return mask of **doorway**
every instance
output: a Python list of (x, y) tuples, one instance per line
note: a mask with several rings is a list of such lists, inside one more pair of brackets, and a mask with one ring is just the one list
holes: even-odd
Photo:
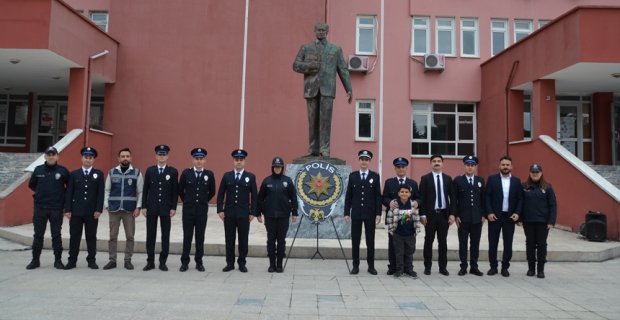
[(589, 164), (593, 163), (593, 145), (591, 119), (591, 104), (583, 102), (557, 102), (557, 126), (558, 130), (557, 141), (570, 152), (584, 162)]
[(612, 135), (613, 133), (612, 142), (612, 156), (614, 165), (620, 165), (620, 104), (612, 105)]
[(38, 127), (37, 150), (39, 152), (44, 152), (46, 148), (53, 145), (66, 135), (67, 115), (67, 103), (45, 102), (46, 103), (39, 106), (39, 112), (38, 117), (39, 123)]

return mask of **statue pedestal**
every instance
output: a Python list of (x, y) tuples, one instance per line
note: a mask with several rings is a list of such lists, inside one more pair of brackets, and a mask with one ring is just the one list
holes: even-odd
[(293, 164), (305, 164), (309, 162), (316, 161), (321, 161), (329, 163), (336, 166), (342, 166), (346, 165), (346, 161), (342, 159), (336, 158), (317, 156), (309, 156), (305, 157), (302, 157), (293, 159)]

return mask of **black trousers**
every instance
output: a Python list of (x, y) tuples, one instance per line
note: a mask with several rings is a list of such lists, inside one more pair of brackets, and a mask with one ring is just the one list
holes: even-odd
[(155, 247), (157, 232), (157, 220), (160, 219), (161, 235), (161, 252), (159, 256), (159, 263), (166, 263), (169, 251), (170, 234), (171, 224), (171, 219), (169, 215), (165, 216), (153, 215), (147, 215), (146, 219), (147, 225), (147, 239), (146, 243), (147, 253), (147, 263), (154, 263)]
[(61, 255), (63, 250), (62, 243), (61, 232), (63, 220), (63, 214), (62, 209), (45, 209), (34, 207), (33, 220), (34, 231), (32, 248), (33, 259), (39, 259), (43, 246), (45, 233), (48, 221), (50, 224), (50, 230), (52, 238), (52, 245), (55, 255)]
[[(392, 269), (395, 270), (398, 263), (397, 263), (393, 238), (393, 234), (388, 233), (388, 258), (389, 260), (388, 269)], [(402, 262), (404, 263), (404, 259)]]
[(523, 225), (524, 231), (526, 238), (526, 255), (528, 263), (532, 265), (538, 261), (538, 268), (543, 267), (546, 262), (547, 248), (547, 239), (549, 231), (545, 222), (524, 222)]
[(479, 247), (482, 229), (482, 223), (473, 224), (469, 222), (461, 222), (458, 229), (459, 249), (459, 257), (461, 262), (460, 267), (465, 270), (468, 266), (467, 259), (467, 249), (468, 243), (470, 240), (470, 264), (472, 268), (478, 269)]
[(423, 253), (425, 269), (430, 269), (432, 265), (432, 257), (433, 243), (435, 239), (435, 234), (437, 235), (438, 247), (438, 263), (440, 269), (445, 269), (447, 266), (447, 238), (449, 226), (447, 214), (444, 210), (440, 212), (435, 212), (429, 216), (427, 216), (427, 223), (425, 227), (425, 237)]
[(395, 254), (397, 258), (395, 270), (398, 271), (404, 271), (406, 272), (413, 271), (413, 256), (415, 252), (416, 242), (416, 235), (414, 234), (407, 236), (402, 236), (396, 233), (393, 236)]
[(375, 231), (375, 219), (352, 219), (351, 222), (352, 253), (353, 263), (353, 267), (358, 268), (360, 264), (360, 260), (359, 256), (361, 237), (362, 230), (362, 226), (364, 226), (366, 243), (367, 251), (367, 263), (369, 268), (374, 268), (374, 253)]
[(79, 216), (72, 215), (69, 222), (70, 228), (70, 245), (68, 262), (77, 262), (82, 235), (82, 231), (84, 230), (88, 254), (85, 261), (91, 262), (95, 262), (96, 250), (98, 219), (95, 219), (93, 215)]
[(181, 257), (181, 264), (189, 264), (190, 260), (190, 256), (191, 246), (195, 230), (195, 239), (196, 247), (194, 259), (197, 264), (201, 264), (203, 263), (202, 259), (204, 255), (204, 246), (205, 232), (207, 224), (208, 215), (206, 213), (197, 215), (187, 214), (182, 214), (183, 240), (183, 249)]
[(237, 262), (240, 267), (246, 265), (246, 259), (248, 252), (248, 238), (250, 226), (249, 218), (241, 218), (225, 217), (224, 222), (226, 250), (226, 259), (227, 265), (234, 266), (235, 258), (235, 241), (238, 233), (238, 247), (239, 255)]
[(515, 222), (511, 220), (509, 215), (507, 212), (503, 212), (500, 218), (494, 222), (488, 221), (488, 231), (489, 251), (488, 251), (490, 266), (492, 268), (497, 268), (498, 266), (497, 253), (500, 235), (500, 231), (502, 233), (503, 243), (503, 255), (501, 265), (501, 269), (508, 269), (510, 266), (510, 261), (512, 257), (512, 246), (515, 227)]
[[(289, 217), (271, 218), (265, 217), (264, 223), (266, 228), (267, 234), (267, 250), (269, 258), (285, 258), (285, 248), (286, 242), (285, 238), (289, 228)], [(277, 241), (277, 247), (275, 246)]]

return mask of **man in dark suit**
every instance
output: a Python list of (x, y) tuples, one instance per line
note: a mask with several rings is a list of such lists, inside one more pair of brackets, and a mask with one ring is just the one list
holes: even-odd
[(205, 271), (202, 259), (204, 254), (204, 241), (208, 215), (209, 201), (215, 196), (215, 179), (212, 171), (204, 169), (205, 159), (207, 152), (205, 148), (196, 148), (191, 151), (194, 167), (186, 169), (181, 174), (178, 187), (178, 193), (183, 203), (182, 211), (183, 239), (183, 247), (180, 271), (183, 272), (187, 271), (190, 260), (189, 256), (191, 249), (192, 238), (195, 230), (196, 251), (194, 259), (196, 263), (196, 269), (201, 272)]
[(420, 209), (420, 218), (421, 222), (425, 227), (425, 239), (423, 252), (425, 269), (424, 274), (431, 275), (432, 257), (432, 251), (435, 234), (437, 234), (438, 244), (438, 256), (439, 272), (448, 277), (447, 264), (447, 236), (449, 227), (454, 221), (454, 217), (451, 212), (451, 203), (450, 194), (452, 180), (450, 176), (442, 173), (443, 159), (442, 155), (432, 155), (430, 159), (433, 171), (430, 173), (421, 177), (420, 184), (420, 196), (421, 200)]
[(352, 252), (353, 264), (353, 268), (350, 274), (358, 274), (360, 261), (359, 254), (359, 249), (361, 240), (362, 224), (365, 230), (367, 253), (368, 272), (373, 275), (377, 274), (374, 264), (374, 249), (375, 227), (380, 221), (382, 213), (382, 201), (380, 185), (381, 180), (379, 174), (369, 170), (368, 168), (373, 155), (369, 150), (362, 150), (358, 154), (360, 170), (350, 173), (345, 199), (344, 218), (346, 223), (351, 223)]
[(145, 173), (142, 200), (142, 214), (146, 217), (147, 223), (147, 239), (146, 243), (147, 253), (147, 265), (143, 268), (144, 272), (155, 268), (154, 260), (157, 229), (157, 220), (160, 219), (161, 235), (161, 252), (159, 258), (159, 269), (163, 271), (168, 271), (166, 264), (169, 250), (171, 219), (176, 213), (178, 198), (178, 173), (177, 169), (167, 165), (168, 154), (171, 149), (165, 145), (160, 145), (155, 148), (157, 164), (148, 168)]
[(512, 245), (515, 225), (518, 220), (522, 210), (522, 203), (521, 184), (520, 179), (511, 175), (512, 165), (512, 159), (508, 156), (504, 156), (500, 158), (499, 173), (488, 177), (487, 181), (485, 201), (486, 212), (488, 221), (489, 260), (490, 264), (490, 269), (487, 274), (494, 275), (498, 273), (497, 269), (498, 265), (497, 254), (500, 232), (502, 232), (504, 248), (503, 252), (501, 274), (505, 277), (509, 277), (508, 269), (512, 255)]
[(325, 39), (330, 29), (326, 23), (317, 23), (314, 28), (316, 40), (311, 43), (302, 45), (293, 65), (294, 72), (304, 73), (304, 97), (307, 101), (309, 125), (309, 156), (317, 156), (330, 157), (330, 142), (333, 101), (336, 91), (336, 74), (338, 74), (347, 93), (348, 103), (352, 102), (352, 91), (350, 77), (343, 55), (341, 47), (330, 43)]
[[(413, 202), (413, 207), (418, 208), (420, 202), (418, 190), (418, 185), (416, 181), (406, 177), (409, 162), (406, 158), (400, 157), (393, 160), (393, 162), (397, 176), (386, 180), (384, 185), (382, 199), (383, 204), (388, 210), (391, 208), (398, 208), (397, 198), (399, 198), (398, 193), (400, 185), (405, 184), (411, 186), (411, 194), (410, 198)], [(388, 247), (389, 261), (387, 275), (392, 275), (395, 273), (396, 265), (395, 255), (393, 243), (393, 238), (392, 234), (388, 233)], [(386, 215), (385, 222), (387, 226), (387, 213)]]
[(461, 262), (459, 276), (464, 276), (467, 272), (467, 252), (468, 238), (471, 237), (470, 256), (470, 262), (471, 264), (470, 273), (481, 277), (484, 274), (478, 269), (479, 246), (482, 228), (485, 220), (484, 211), (484, 179), (474, 174), (478, 163), (478, 158), (471, 155), (463, 158), (465, 174), (454, 178), (452, 185), (452, 198), (454, 202), (451, 207), (458, 228), (459, 250), (459, 255)]
[(65, 216), (69, 219), (70, 227), (70, 245), (68, 262), (63, 269), (68, 270), (75, 268), (81, 240), (82, 236), (82, 231), (84, 228), (88, 253), (87, 257), (88, 267), (92, 269), (98, 269), (96, 262), (96, 238), (98, 223), (98, 219), (103, 209), (105, 184), (104, 175), (101, 170), (93, 168), (94, 159), (99, 155), (93, 147), (85, 147), (81, 149), (82, 161), (82, 167), (70, 173), (66, 195), (65, 206)]
[(249, 172), (244, 170), (245, 160), (248, 154), (245, 150), (238, 149), (232, 152), (232, 156), (234, 160), (234, 171), (226, 172), (222, 178), (218, 191), (217, 202), (217, 208), (218, 214), (224, 223), (225, 232), (226, 254), (226, 265), (222, 271), (227, 272), (234, 269), (235, 255), (235, 239), (238, 232), (238, 246), (239, 256), (237, 260), (240, 272), (247, 272), (246, 259), (248, 252), (248, 238), (250, 226), (250, 222), (258, 215), (257, 208), (257, 188), (255, 175)]

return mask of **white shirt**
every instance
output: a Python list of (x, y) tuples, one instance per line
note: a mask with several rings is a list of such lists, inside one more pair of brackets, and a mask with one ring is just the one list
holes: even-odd
[[(359, 170), (360, 174), (360, 176), (362, 179), (363, 180), (367, 180), (368, 178), (369, 170), (365, 171)], [(362, 174), (365, 174), (365, 179), (364, 176)]]
[(89, 174), (90, 174), (90, 173), (93, 169), (93, 167), (92, 167), (88, 169), (87, 169), (83, 167), (82, 168), (83, 174), (86, 175), (87, 170)]
[(192, 168), (194, 169), (194, 174), (195, 176), (197, 172), (201, 173), (202, 175), (204, 168), (200, 170), (199, 171), (196, 167)]
[(167, 165), (163, 165), (165, 166), (161, 167), (158, 165), (157, 164), (158, 168), (158, 173), (163, 172), (162, 170), (166, 170), (164, 169), (168, 166)]
[(508, 177), (504, 177), (504, 176), (500, 174), (500, 175), (502, 182), (503, 195), (502, 210), (504, 212), (508, 212), (509, 208), (509, 195), (510, 183), (511, 175), (510, 173)]
[(240, 180), (244, 172), (244, 169), (240, 170), (242, 171), (237, 172), (236, 169), (233, 169), (235, 175), (235, 179), (237, 179), (237, 173)]
[[(439, 179), (440, 183), (439, 187), (441, 191), (441, 195), (437, 195), (435, 200), (435, 204), (434, 206), (436, 210), (441, 209), (446, 209), (446, 204), (443, 185), (443, 181), (442, 174), (433, 172), (433, 179), (435, 190), (436, 191), (438, 187), (437, 184), (437, 178), (439, 175)], [(438, 207), (438, 197), (441, 196), (442, 203), (442, 207)]]

